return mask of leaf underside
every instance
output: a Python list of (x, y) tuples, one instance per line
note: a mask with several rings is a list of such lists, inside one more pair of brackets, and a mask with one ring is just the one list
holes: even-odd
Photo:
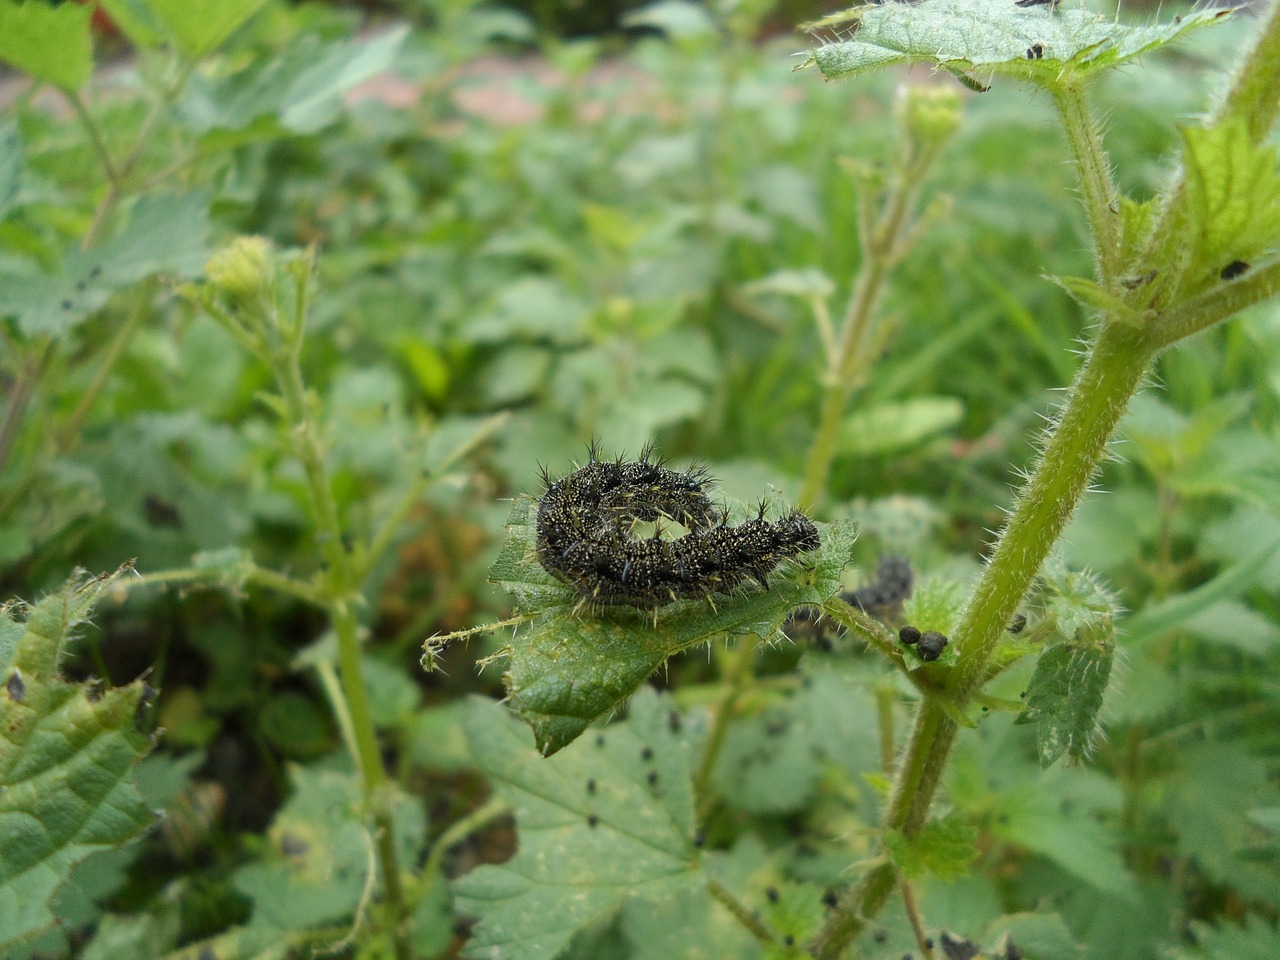
[(927, 63), (964, 75), (969, 71), (1018, 77), (1049, 86), (1072, 74), (1079, 75), (1127, 61), (1170, 42), (1185, 32), (1227, 16), (1230, 10), (1210, 9), (1189, 13), (1168, 24), (1129, 26), (1089, 10), (1055, 8), (1049, 4), (1020, 9), (1012, 0), (925, 0), (919, 3), (889, 2), (850, 10), (841, 39), (813, 49), (810, 59), (828, 79), (842, 78), (897, 64)]

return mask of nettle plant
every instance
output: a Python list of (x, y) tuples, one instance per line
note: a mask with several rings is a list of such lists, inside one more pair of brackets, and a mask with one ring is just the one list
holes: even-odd
[[(836, 80), (895, 64), (927, 63), (978, 92), (1007, 78), (1029, 84), (1052, 97), (1074, 162), (1094, 257), (1094, 277), (1053, 277), (1090, 314), (1090, 333), (1081, 364), (976, 583), (928, 578), (905, 603), (900, 634), (840, 593), (856, 530), (849, 521), (818, 525), (820, 545), (781, 567), (768, 586), (660, 604), (639, 588), (634, 608), (609, 597), (609, 580), (644, 579), (635, 558), (584, 540), (589, 522), (562, 536), (549, 563), (544, 515), (575, 481), (580, 496), (600, 500), (597, 450), (567, 480), (552, 476), (542, 503), (518, 498), (508, 521), (511, 535), (491, 577), (517, 599), (505, 648), (507, 704), (534, 729), (535, 750), (514, 718), (490, 702), (472, 702), (465, 720), (477, 762), (514, 809), (520, 849), (507, 864), (479, 868), (454, 883), (458, 912), (477, 918), (467, 955), (544, 959), (562, 955), (739, 955), (753, 938), (771, 958), (898, 954), (914, 945), (926, 956), (1076, 957), (1067, 929), (1052, 912), (1007, 916), (987, 929), (943, 931), (918, 909), (914, 886), (921, 876), (960, 877), (977, 855), (975, 829), (938, 794), (954, 744), (986, 714), (1010, 711), (1033, 727), (1042, 767), (1088, 756), (1113, 662), (1118, 604), (1094, 577), (1067, 569), (1052, 549), (1105, 458), (1116, 425), (1159, 353), (1280, 291), (1280, 171), (1269, 139), (1280, 107), (1280, 7), (1273, 7), (1220, 99), (1203, 121), (1183, 127), (1180, 160), (1160, 195), (1139, 202), (1119, 190), (1087, 94), (1095, 78), (1228, 13), (1205, 9), (1153, 26), (1126, 26), (1088, 11), (1014, 0), (927, 2), (870, 4), (821, 22), (838, 37), (816, 48), (805, 64)], [(887, 276), (929, 216), (916, 213), (921, 185), (958, 120), (956, 96), (934, 90), (907, 94), (897, 168), (861, 210), (863, 258), (847, 309), (837, 323), (814, 290), (787, 291), (812, 299), (826, 354), (823, 410), (807, 464), (802, 503), (821, 503), (849, 406), (888, 330), (876, 309)], [(823, 776), (840, 780), (846, 807), (808, 820), (796, 856), (769, 855), (730, 812), (796, 812)], [(645, 681), (675, 653), (725, 643), (717, 689), (655, 693)], [(752, 677), (761, 646), (800, 629), (796, 611), (820, 609), (826, 636), (793, 674)], [(649, 516), (670, 481), (641, 481), (594, 520), (604, 528)], [(892, 705), (905, 698), (915, 711), (903, 749), (895, 754)], [(897, 891), (905, 922), (892, 934), (877, 918)], [(568, 576), (569, 556), (591, 547), (595, 574)], [(612, 463), (615, 485), (646, 471), (643, 458)], [(868, 672), (863, 646), (887, 661), (892, 676)], [(428, 640), (423, 664), (431, 665), (455, 635)], [(735, 507), (717, 523), (750, 522), (755, 510)], [(931, 631), (950, 639), (922, 653), (917, 638)], [(689, 538), (707, 535), (680, 507)], [(1011, 696), (1000, 684), (1014, 666), (1018, 684)], [(696, 471), (681, 475), (694, 487), (707, 479)], [(685, 578), (673, 565), (658, 577)]]

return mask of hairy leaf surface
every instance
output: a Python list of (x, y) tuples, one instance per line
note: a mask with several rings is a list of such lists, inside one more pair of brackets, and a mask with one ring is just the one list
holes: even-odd
[(1130, 26), (1086, 9), (1060, 9), (1048, 4), (1019, 9), (1012, 0), (926, 0), (920, 3), (867, 4), (847, 12), (846, 39), (824, 44), (813, 51), (811, 59), (829, 80), (901, 63), (930, 63), (964, 76), (971, 70), (1022, 78), (1044, 86), (1060, 83), (1066, 75), (1079, 75), (1121, 63), (1171, 42), (1184, 32), (1217, 20), (1228, 13), (1224, 10), (1205, 10), (1189, 14), (1164, 25)]
[(0, 611), (0, 792), (0, 948), (17, 943), (55, 924), (49, 904), (76, 864), (94, 852), (121, 844), (137, 836), (154, 818), (133, 781), (134, 765), (149, 749), (148, 738), (136, 730), (135, 719), (148, 694), (142, 680), (106, 691), (93, 684), (70, 684), (57, 673), (57, 665), (74, 628), (86, 620), (96, 600), (126, 568), (112, 575), (71, 581), (30, 609), (8, 603)]
[(466, 955), (494, 960), (551, 960), (583, 926), (612, 914), (626, 898), (637, 896), (661, 900), (692, 887), (698, 874), (688, 734), (669, 721), (670, 701), (647, 689), (633, 698), (628, 719), (580, 741), (549, 760), (531, 748), (524, 727), (491, 701), (472, 700), (464, 720), (475, 761), (513, 805), (521, 842), (515, 858), (500, 866), (481, 866), (454, 885), (460, 912), (480, 918)]

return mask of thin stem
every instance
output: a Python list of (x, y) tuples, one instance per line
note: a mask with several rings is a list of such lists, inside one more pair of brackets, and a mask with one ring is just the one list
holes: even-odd
[(751, 679), (751, 669), (756, 649), (756, 643), (752, 638), (740, 637), (723, 673), (723, 691), (712, 725), (699, 767), (694, 779), (694, 793), (698, 807), (699, 819), (705, 818), (715, 806), (715, 799), (710, 790), (710, 780), (738, 702)]
[(101, 393), (112, 371), (122, 355), (129, 340), (145, 315), (144, 307), (140, 300), (136, 300), (124, 322), (117, 330), (101, 359), (91, 381), (87, 387), (73, 412), (58, 432), (57, 446), (64, 451), (71, 447), (79, 435), (81, 428)]
[(291, 323), (276, 322), (285, 340), (268, 354), (284, 403), (284, 410), (298, 456), (303, 466), (318, 541), (326, 564), (323, 596), (337, 639), (342, 698), (348, 710), (365, 797), (375, 821), (377, 844), (389, 910), (394, 919), (392, 932), (397, 960), (408, 960), (412, 954), (400, 922), (406, 917), (404, 894), (399, 870), (386, 778), (363, 677), (358, 624), (354, 609), (359, 598), (354, 584), (352, 559), (344, 543), (344, 535), (324, 460), (324, 452), (303, 379), (299, 359), (304, 332), (309, 270), (298, 267)]
[[(877, 308), (889, 275), (906, 251), (905, 239), (911, 229), (911, 215), (929, 170), (939, 153), (939, 148), (919, 150), (905, 162), (894, 179), (879, 218), (872, 223), (871, 200), (859, 201), (868, 213), (862, 219), (860, 234), (863, 256), (833, 350), (829, 352), (819, 424), (806, 461), (805, 479), (800, 498), (802, 504), (815, 507), (822, 499), (839, 443), (840, 430), (848, 406), (872, 357), (868, 348)], [(824, 341), (831, 335), (823, 330)]]
[(1253, 270), (1241, 278), (1216, 286), (1194, 298), (1172, 308), (1157, 320), (1149, 334), (1153, 347), (1157, 351), (1204, 330), (1245, 309), (1280, 295), (1280, 259)]
[(0, 471), (4, 468), (18, 435), (27, 408), (34, 393), (35, 388), (52, 358), (55, 349), (53, 340), (47, 340), (37, 356), (33, 353), (23, 365), (11, 393), (3, 422), (0, 422)]
[(926, 960), (932, 960), (934, 955), (931, 944), (926, 934), (914, 891), (909, 881), (903, 878), (899, 884), (905, 912), (918, 946)]
[(728, 909), (731, 914), (742, 924), (744, 928), (763, 944), (772, 945), (777, 943), (773, 933), (726, 888), (716, 879), (708, 878), (708, 890), (713, 897)]
[(119, 187), (122, 177), (107, 148), (99, 128), (79, 93), (71, 92), (66, 95), (75, 113), (88, 134), (92, 146), (98, 157), (110, 186)]
[(294, 579), (271, 569), (258, 566), (250, 562), (243, 568), (238, 568), (230, 578), (226, 570), (217, 568), (178, 568), (142, 575), (140, 579), (123, 582), (125, 587), (176, 584), (194, 584), (209, 583), (220, 584), (241, 582), (261, 587), (294, 597), (312, 605), (323, 606), (324, 600), (311, 585)]
[(510, 813), (512, 809), (509, 803), (498, 798), (491, 798), (479, 807), (449, 826), (434, 842), (425, 862), (421, 875), (426, 883), (441, 871), (443, 857), (450, 848), (462, 842), (497, 819)]
[(1119, 229), (1120, 223), (1117, 190), (1112, 177), (1111, 166), (1102, 143), (1098, 126), (1089, 112), (1082, 83), (1064, 82), (1049, 87), (1075, 160), (1084, 207), (1094, 241), (1096, 268), (1099, 281), (1108, 287), (1120, 271)]

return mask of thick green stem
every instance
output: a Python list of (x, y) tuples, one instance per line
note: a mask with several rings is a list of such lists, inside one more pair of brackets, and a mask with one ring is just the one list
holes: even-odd
[(990, 657), (1044, 560), (1070, 518), (1104, 454), (1105, 447), (1147, 367), (1152, 352), (1150, 346), (1126, 328), (1115, 324), (1104, 327), (1095, 341), (1071, 389), (1069, 398), (1032, 474), (1019, 495), (1012, 517), (1004, 528), (991, 559), (967, 607), (953, 641), (960, 656), (948, 686), (961, 701), (972, 693), (985, 674)]
[[(957, 732), (957, 726), (934, 701), (926, 698), (921, 703), (907, 748), (900, 761), (884, 825), (885, 831), (895, 831), (911, 836), (923, 826), (943, 772), (946, 759)], [(878, 912), (894, 890), (897, 882), (896, 871), (891, 863), (883, 862), (870, 869), (836, 906), (812, 944), (811, 953), (820, 960), (835, 960), (864, 927), (868, 919)]]
[(1060, 116), (1075, 161), (1084, 207), (1094, 241), (1096, 268), (1099, 281), (1108, 286), (1121, 270), (1119, 243), (1120, 212), (1115, 185), (1098, 126), (1089, 112), (1082, 84), (1077, 81), (1060, 83), (1049, 88)]

